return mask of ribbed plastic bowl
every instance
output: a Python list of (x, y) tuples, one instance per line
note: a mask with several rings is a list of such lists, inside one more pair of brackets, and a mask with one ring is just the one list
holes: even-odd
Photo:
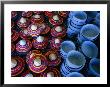
[(97, 38), (100, 32), (99, 28), (95, 25), (93, 24), (88, 24), (84, 25), (81, 29), (80, 34), (78, 39), (80, 39), (78, 40), (82, 42), (85, 41), (89, 41), (87, 40), (93, 41)]
[(69, 53), (71, 50), (75, 50), (76, 49), (75, 44), (71, 41), (65, 41), (61, 43), (61, 47), (60, 52), (64, 59), (67, 58), (68, 51)]
[(72, 19), (71, 19), (73, 23), (77, 25), (81, 25), (85, 24), (85, 23), (87, 19), (87, 14), (83, 11), (74, 11), (72, 17)]
[(73, 50), (74, 51), (70, 51), (67, 56), (66, 61), (67, 66), (71, 67), (74, 71), (80, 71), (85, 65), (86, 61), (85, 57), (81, 52)]

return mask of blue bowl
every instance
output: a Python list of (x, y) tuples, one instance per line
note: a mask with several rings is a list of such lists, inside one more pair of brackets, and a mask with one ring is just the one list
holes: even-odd
[(87, 40), (93, 41), (97, 38), (100, 32), (99, 28), (95, 25), (93, 24), (88, 24), (84, 25), (81, 29), (80, 34), (78, 39), (80, 39), (78, 40), (82, 42), (85, 41), (89, 41)]
[(73, 50), (69, 52), (67, 56), (66, 61), (67, 66), (71, 67), (72, 69), (73, 67), (73, 71), (79, 71), (85, 66), (86, 60), (83, 54), (78, 51)]
[(81, 46), (81, 50), (85, 56), (87, 56), (89, 58), (96, 58), (98, 54), (98, 48), (97, 47), (93, 42), (89, 41), (84, 41), (86, 42), (83, 42)]
[(74, 24), (81, 25), (85, 24), (85, 23), (87, 19), (87, 14), (83, 11), (74, 11), (73, 16), (72, 14), (72, 19), (71, 19)]
[(67, 57), (68, 52), (72, 51), (70, 50), (75, 50), (76, 49), (75, 44), (71, 41), (64, 41), (61, 43), (60, 52), (61, 56), (62, 54), (63, 59), (66, 59)]
[(90, 60), (89, 67), (89, 73), (96, 76), (97, 77), (101, 76), (100, 75), (100, 60), (96, 58), (94, 58)]

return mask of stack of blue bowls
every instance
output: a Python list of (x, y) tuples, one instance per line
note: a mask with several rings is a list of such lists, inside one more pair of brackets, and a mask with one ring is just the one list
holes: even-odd
[[(96, 77), (100, 76), (100, 59), (96, 57), (98, 57), (99, 50), (96, 44), (98, 43), (94, 43), (99, 39), (97, 39), (100, 33), (100, 13), (99, 13), (96, 11), (70, 11), (68, 20), (67, 35), (72, 41), (67, 40), (62, 42), (61, 45), (60, 49), (60, 53), (62, 57), (63, 61), (60, 68), (61, 75), (64, 77), (79, 77), (92, 76), (96, 76)], [(74, 36), (76, 38), (73, 40)]]
[(75, 72), (78, 72), (85, 66), (86, 60), (83, 54), (78, 51), (73, 50), (69, 52), (67, 56), (67, 57), (62, 64), (60, 69), (61, 73), (64, 77), (69, 76), (68, 74)]
[(79, 33), (81, 28), (82, 28), (82, 26), (86, 24), (87, 16), (87, 14), (83, 11), (71, 11), (69, 14), (68, 22), (67, 35), (70, 39), (71, 38)]

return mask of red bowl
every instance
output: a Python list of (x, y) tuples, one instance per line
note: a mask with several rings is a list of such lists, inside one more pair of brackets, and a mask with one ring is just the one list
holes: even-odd
[(53, 51), (47, 51), (49, 52), (45, 53), (45, 55), (48, 61), (48, 66), (58, 66), (60, 64), (61, 60), (61, 59), (57, 51), (51, 50)]
[[(20, 57), (18, 56), (14, 56), (16, 57), (12, 57), (11, 60), (15, 62), (16, 60), (16, 63), (13, 68), (11, 65), (11, 76), (16, 76), (20, 74), (21, 74), (24, 69), (25, 64), (24, 60)], [(15, 65), (16, 65), (16, 66), (15, 67)]]
[(36, 55), (37, 54), (43, 54), (38, 50), (33, 50), (29, 52), (26, 56), (26, 63), (28, 64), (29, 59)]
[(47, 66), (47, 60), (45, 56), (41, 54), (36, 54), (36, 55), (29, 59), (29, 61), (28, 65), (30, 70), (35, 73), (40, 73), (46, 70)]
[(25, 28), (28, 27), (28, 26), (30, 22), (27, 18), (22, 17), (17, 21), (17, 25), (21, 28)]
[(24, 52), (28, 52), (32, 47), (32, 45), (30, 41), (28, 40), (20, 40), (16, 45), (16, 51), (18, 52), (22, 52), (20, 53)]
[[(32, 44), (33, 42), (33, 47), (37, 49), (43, 49), (47, 47), (48, 43), (48, 38), (43, 36), (38, 36), (37, 38), (33, 39)], [(40, 38), (43, 38), (43, 40), (40, 40)]]
[(39, 24), (44, 22), (44, 20), (43, 16), (39, 14), (36, 14), (32, 16), (30, 20), (31, 22), (31, 23), (35, 24)]
[(22, 29), (19, 33), (21, 38), (24, 39), (29, 39), (30, 36), (28, 34), (28, 30), (26, 28)]
[[(53, 15), (52, 17), (49, 18), (49, 22), (50, 22), (50, 24), (52, 24), (54, 26), (56, 25), (57, 26), (57, 25), (61, 25), (63, 23), (63, 18), (58, 15)], [(57, 18), (54, 17), (57, 17)], [(58, 19), (57, 18), (58, 18)]]
[(40, 77), (60, 77), (61, 76), (60, 73), (56, 68), (49, 67), (42, 73), (41, 73)]
[(54, 26), (52, 30), (51, 28), (51, 35), (54, 37), (58, 37), (63, 38), (66, 34), (66, 30), (64, 26), (55, 26), (55, 28)]
[(30, 24), (27, 29), (28, 36), (29, 35), (33, 37), (37, 37), (36, 36), (40, 35), (43, 30), (41, 26), (41, 24)]
[(60, 38), (52, 38), (54, 39), (50, 40), (50, 44), (52, 50), (53, 49), (59, 50), (62, 42), (62, 39)]

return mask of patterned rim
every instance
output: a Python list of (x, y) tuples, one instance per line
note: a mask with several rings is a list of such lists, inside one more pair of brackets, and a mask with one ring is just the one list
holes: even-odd
[(40, 15), (40, 18), (35, 18), (34, 15), (30, 18), (32, 19), (30, 19), (33, 24), (40, 24), (44, 22), (44, 20), (43, 16), (39, 14), (34, 14), (36, 15)]
[(46, 48), (46, 47), (48, 44), (48, 38), (46, 37), (44, 37), (44, 41), (43, 42), (39, 42), (35, 39), (32, 41), (34, 48), (38, 49), (42, 49)]
[[(54, 48), (58, 50), (58, 48), (59, 50), (62, 42), (62, 39), (60, 38), (54, 38), (50, 41), (50, 45), (52, 49)], [(59, 41), (59, 43), (55, 43), (55, 39), (58, 39)]]
[(26, 40), (26, 45), (23, 45), (23, 46), (19, 44), (19, 41), (16, 45), (16, 50), (19, 52), (25, 52), (29, 51), (32, 47), (32, 45), (30, 41), (28, 40)]
[(64, 37), (66, 35), (66, 31), (65, 27), (61, 26), (60, 26), (62, 29), (62, 31), (60, 32), (58, 32), (54, 29), (59, 26), (56, 26), (52, 29), (51, 30), (51, 35), (54, 37)]
[(11, 74), (12, 76), (16, 76), (20, 74), (24, 69), (25, 63), (23, 59), (21, 57), (17, 56), (16, 57), (12, 57), (13, 60), (14, 58), (17, 62), (17, 66), (13, 68), (11, 68)]
[(26, 59), (27, 65), (29, 60), (29, 59), (37, 54), (43, 54), (38, 50), (33, 50), (31, 51), (27, 54)]
[[(36, 55), (29, 59), (29, 61), (28, 65), (30, 70), (35, 73), (40, 73), (44, 71), (45, 71), (45, 70), (47, 67), (47, 60), (45, 56), (41, 54), (36, 54)], [(34, 61), (38, 56), (41, 60), (41, 65), (40, 66), (36, 66), (34, 65)]]
[[(48, 66), (56, 66), (60, 64), (61, 60), (61, 59), (56, 51), (48, 51), (45, 55), (48, 61)], [(49, 57), (50, 54), (55, 54), (57, 58), (54, 60), (50, 60)]]
[(60, 77), (61, 76), (59, 71), (55, 68), (50, 67), (48, 68), (42, 73), (41, 73), (40, 77), (47, 77), (47, 73), (52, 72), (53, 72), (55, 78), (56, 77)]
[(55, 21), (53, 18), (54, 14), (53, 16), (49, 18), (49, 22), (53, 25), (56, 26), (54, 25), (58, 26), (56, 25), (61, 25), (63, 22), (63, 17), (62, 19), (59, 15), (60, 20), (59, 21)]

